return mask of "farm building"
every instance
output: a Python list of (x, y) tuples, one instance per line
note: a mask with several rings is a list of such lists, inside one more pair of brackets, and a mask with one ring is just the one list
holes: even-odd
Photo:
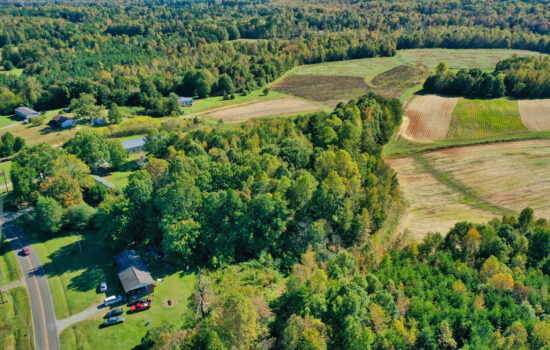
[(145, 137), (141, 137), (141, 138), (134, 139), (122, 142), (123, 147), (127, 150), (128, 154), (134, 154), (143, 151), (145, 143), (146, 142)]
[(118, 268), (118, 276), (126, 293), (138, 294), (142, 295), (149, 294), (154, 292), (154, 281), (145, 264), (135, 250), (125, 250), (115, 256), (115, 258)]
[(15, 109), (15, 114), (25, 120), (31, 119), (39, 117), (39, 113), (36, 111), (27, 107), (19, 107)]
[(97, 175), (91, 175), (95, 183), (102, 186), (107, 189), (111, 189), (115, 187), (116, 186), (112, 183), (108, 181)]
[(181, 95), (178, 99), (178, 102), (180, 106), (185, 106), (183, 107), (192, 106), (194, 102), (192, 98), (188, 97), (181, 97)]
[(57, 126), (61, 128), (66, 128), (75, 126), (77, 124), (77, 120), (75, 118), (58, 114), (52, 118), (52, 122)]

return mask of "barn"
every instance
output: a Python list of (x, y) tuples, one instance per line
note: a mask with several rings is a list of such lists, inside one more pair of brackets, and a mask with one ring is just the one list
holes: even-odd
[(15, 114), (25, 120), (31, 119), (39, 117), (39, 112), (27, 107), (19, 107), (15, 109)]
[(122, 142), (123, 147), (127, 150), (128, 154), (133, 154), (138, 153), (143, 151), (146, 142), (145, 137), (140, 137), (142, 138), (138, 138)]
[(179, 105), (185, 107), (189, 106), (193, 106), (194, 100), (193, 102), (193, 98), (189, 97), (184, 97), (180, 96), (178, 99), (178, 101)]

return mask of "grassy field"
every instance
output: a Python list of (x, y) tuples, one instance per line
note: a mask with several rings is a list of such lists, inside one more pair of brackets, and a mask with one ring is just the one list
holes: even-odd
[(17, 75), (17, 76), (22, 74), (23, 72), (23, 68), (14, 68), (11, 70), (4, 70), (4, 68), (3, 68), (1, 69), (0, 70), (0, 74), (4, 74)]
[(189, 307), (191, 295), (195, 288), (196, 278), (193, 274), (184, 275), (179, 272), (164, 276), (162, 282), (158, 282), (153, 297), (154, 301), (150, 310), (134, 314), (124, 314), (126, 321), (122, 324), (104, 328), (98, 328), (102, 321), (100, 317), (78, 323), (64, 330), (60, 335), (61, 349), (109, 349), (116, 343), (116, 348), (121, 350), (132, 349), (140, 344), (148, 329), (159, 326), (166, 322), (178, 327), (189, 326), (195, 312)]
[(463, 220), (485, 222), (492, 217), (504, 215), (517, 214), (527, 206), (533, 208), (537, 217), (550, 217), (550, 198), (546, 195), (550, 189), (550, 140), (543, 139), (450, 148), (396, 159), (389, 159), (388, 163), (397, 173), (402, 192), (408, 205), (408, 210), (402, 219), (399, 230), (408, 230), (413, 238), (419, 239), (428, 232), (438, 231), (444, 234), (455, 222)]
[(452, 111), (452, 116), (451, 121), (447, 135), (447, 139), (474, 139), (509, 134), (515, 134), (528, 131), (521, 119), (517, 101), (505, 99), (473, 100), (471, 99), (460, 99)]
[(2, 286), (18, 280), (21, 278), (22, 273), (15, 254), (11, 247), (3, 235), (0, 241), (0, 286)]
[[(105, 296), (96, 291), (101, 281), (106, 280), (110, 286), (119, 286), (113, 259), (111, 255), (106, 251), (98, 240), (91, 234), (83, 234), (81, 243), (82, 249), (81, 255), (78, 242), (79, 238), (77, 234), (63, 234), (52, 238), (36, 235), (37, 231), (27, 219), (20, 219), (21, 226), (31, 238), (34, 247), (43, 265), (47, 275), (52, 295), (57, 318), (62, 319), (86, 309), (95, 303), (102, 301)], [(109, 292), (116, 292), (115, 288)]]
[(32, 322), (29, 298), (25, 287), (15, 287), (4, 293), (4, 297), (10, 301), (0, 305), (0, 349), (7, 350), (29, 350), (34, 349), (34, 340), (32, 326)]
[(0, 116), (0, 128), (8, 126), (12, 124), (14, 124), (20, 121), (19, 119), (12, 115), (8, 115), (10, 116)]
[(523, 55), (535, 55), (539, 53), (520, 50), (489, 49), (471, 50), (433, 49), (413, 49), (411, 50), (399, 50), (394, 57), (382, 57), (323, 63), (319, 64), (298, 66), (272, 85), (273, 89), (322, 102), (355, 98), (369, 91), (404, 100), (416, 91), (420, 90), (423, 79), (429, 75), (441, 60), (447, 62), (451, 70), (478, 68), (485, 70), (491, 69), (498, 61), (509, 57), (514, 54)]
[(190, 107), (181, 108), (185, 115), (192, 114), (196, 114), (200, 112), (204, 112), (216, 108), (229, 106), (246, 102), (246, 103), (276, 99), (292, 97), (287, 94), (276, 91), (270, 91), (266, 97), (263, 93), (263, 89), (259, 89), (251, 92), (247, 95), (243, 96), (240, 94), (235, 94), (235, 100), (226, 100), (224, 101), (222, 96), (210, 97), (202, 99), (198, 99), (194, 100), (194, 105)]

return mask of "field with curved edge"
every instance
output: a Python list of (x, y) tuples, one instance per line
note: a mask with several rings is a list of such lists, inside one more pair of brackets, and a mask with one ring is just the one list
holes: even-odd
[(275, 115), (294, 113), (313, 111), (317, 111), (323, 109), (323, 108), (316, 104), (305, 100), (294, 98), (287, 98), (283, 99), (277, 99), (237, 105), (220, 108), (214, 110), (210, 112), (206, 112), (205, 115), (210, 117), (227, 121), (238, 121)]
[(481, 145), (451, 148), (398, 159), (387, 160), (391, 167), (396, 170), (401, 190), (408, 205), (407, 214), (403, 216), (399, 227), (401, 231), (408, 230), (412, 238), (421, 239), (426, 233), (436, 230), (444, 235), (456, 221), (466, 220), (477, 222), (485, 222), (492, 217), (519, 213), (526, 206), (533, 208), (537, 217), (550, 218), (550, 140), (527, 140), (529, 141), (506, 142)]
[(451, 120), (451, 116), (454, 108), (459, 99), (455, 98), (443, 97), (435, 95), (421, 95), (416, 97), (408, 104), (404, 118), (404, 127), (402, 133), (403, 136), (412, 140), (424, 141), (433, 140), (442, 140), (446, 138)]
[(533, 131), (539, 131), (550, 130), (550, 99), (541, 99), (537, 100), (518, 100), (519, 111), (522, 121), (525, 126), (528, 130)]

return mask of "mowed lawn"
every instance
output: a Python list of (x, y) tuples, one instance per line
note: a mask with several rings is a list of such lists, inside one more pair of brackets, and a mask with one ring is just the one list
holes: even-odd
[(519, 133), (528, 131), (526, 127), (524, 126), (519, 113), (519, 109), (517, 101), (506, 99), (491, 99), (485, 100), (471, 99), (465, 99), (461, 98), (453, 109), (451, 121), (446, 139), (475, 139), (510, 134)]
[[(192, 326), (192, 321), (194, 317), (194, 311), (190, 306), (190, 300), (196, 284), (196, 276), (192, 274), (184, 275), (178, 272), (163, 277), (163, 281), (159, 282), (152, 297), (153, 301), (151, 309), (133, 314), (126, 313), (129, 309), (126, 305), (120, 306), (126, 310), (123, 316), (127, 319), (124, 323), (105, 328), (99, 327), (103, 321), (102, 315), (94, 319), (82, 321), (64, 330), (60, 335), (61, 349), (114, 349), (127, 350), (132, 349), (140, 344), (148, 329), (159, 326), (165, 323), (172, 324), (179, 328), (183, 326)], [(152, 271), (154, 279), (156, 277), (154, 271)]]
[(34, 342), (32, 320), (28, 295), (25, 287), (15, 287), (4, 293), (4, 297), (10, 301), (0, 305), (0, 349), (5, 350), (29, 350), (34, 349)]
[(2, 239), (0, 241), (0, 286), (2, 286), (18, 280), (21, 278), (22, 273), (14, 251), (12, 250), (10, 245), (6, 240), (4, 235), (2, 235)]
[(83, 234), (81, 242), (82, 250), (82, 255), (78, 244), (79, 236), (72, 233), (56, 235), (52, 237), (45, 237), (33, 233), (37, 231), (27, 219), (20, 219), (19, 222), (21, 226), (31, 238), (34, 247), (44, 267), (50, 286), (57, 318), (63, 319), (87, 309), (95, 303), (100, 303), (105, 298), (105, 294), (98, 293), (98, 285), (105, 279), (113, 288), (110, 292), (116, 292), (115, 286), (120, 286), (116, 273), (115, 263), (111, 254), (105, 250), (100, 241), (91, 233)]
[(20, 121), (15, 116), (11, 115), (6, 115), (8, 116), (0, 116), (0, 128), (2, 128), (16, 123)]

